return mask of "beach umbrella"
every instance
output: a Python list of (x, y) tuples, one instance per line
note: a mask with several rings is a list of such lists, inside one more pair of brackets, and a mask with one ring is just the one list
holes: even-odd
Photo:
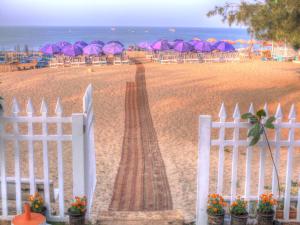
[(192, 45), (193, 46), (194, 46), (198, 43), (201, 42), (199, 38), (199, 40), (193, 39), (188, 42), (188, 43)]
[(90, 55), (88, 56), (95, 55), (99, 55), (103, 52), (102, 50), (102, 46), (98, 44), (90, 44), (83, 48), (83, 54), (86, 55)]
[(61, 48), (55, 44), (47, 44), (43, 46), (40, 50), (44, 55), (50, 55), (59, 54), (61, 52)]
[(93, 40), (95, 41), (91, 41), (90, 44), (97, 44), (102, 46), (102, 48), (105, 44), (105, 43), (99, 40)]
[(195, 38), (192, 38), (192, 40), (199, 41), (201, 41), (201, 39), (197, 37), (193, 37)]
[(113, 43), (121, 45), (123, 47), (125, 46), (119, 41), (110, 41), (105, 44), (109, 44)]
[(159, 41), (155, 41), (151, 46), (153, 50), (158, 50), (160, 51), (169, 50), (171, 47), (168, 42), (167, 40), (157, 40)]
[(113, 42), (109, 43), (107, 43), (102, 49), (105, 54), (108, 55), (116, 55), (120, 54), (124, 51), (124, 47), (121, 45), (117, 43)]
[(146, 50), (152, 50), (151, 45), (149, 42), (145, 41), (144, 42), (140, 42), (138, 45), (139, 48)]
[(67, 45), (69, 46), (65, 46), (62, 50), (62, 52), (64, 55), (74, 57), (82, 54), (82, 48), (78, 46), (74, 45)]
[(175, 51), (183, 53), (184, 52), (188, 52), (193, 50), (193, 46), (187, 42), (181, 41), (177, 41), (179, 42), (175, 42), (174, 49)]
[(174, 42), (183, 42), (185, 40), (181, 39), (175, 39)]
[(83, 48), (88, 45), (86, 42), (82, 41), (78, 41), (74, 43), (74, 45), (79, 47)]
[(199, 41), (198, 43), (194, 45), (194, 49), (198, 52), (210, 52), (214, 50), (214, 49), (211, 44), (211, 43), (204, 41)]
[(216, 42), (218, 41), (214, 38), (209, 38), (208, 37), (207, 42), (214, 43), (212, 42)]
[(61, 49), (68, 45), (71, 45), (71, 43), (64, 41), (60, 41), (55, 44), (61, 48)]
[(230, 43), (222, 41), (218, 41), (220, 42), (216, 42), (213, 46), (213, 49), (216, 50), (218, 50), (224, 52), (230, 52), (235, 51), (235, 48)]

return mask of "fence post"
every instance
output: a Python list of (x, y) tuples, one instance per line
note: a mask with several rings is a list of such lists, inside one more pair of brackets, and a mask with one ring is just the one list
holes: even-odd
[(199, 140), (198, 147), (198, 156), (197, 179), (197, 201), (196, 205), (197, 215), (196, 220), (197, 218), (196, 225), (207, 225), (207, 212), (206, 214), (208, 196), (209, 192), (209, 180), (210, 156), (211, 134), (211, 116), (201, 115), (199, 118), (199, 133), (198, 142)]
[(72, 114), (72, 152), (73, 180), (73, 195), (76, 196), (82, 196), (86, 194), (85, 191), (85, 164), (84, 143), (83, 122), (83, 114)]

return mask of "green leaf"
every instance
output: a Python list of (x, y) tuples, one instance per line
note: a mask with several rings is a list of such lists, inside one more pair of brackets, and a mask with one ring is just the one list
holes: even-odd
[(253, 116), (252, 115), (249, 119), (249, 122), (252, 124), (254, 124), (258, 122), (258, 121), (257, 117)]
[(244, 119), (250, 119), (248, 118), (253, 117), (253, 114), (252, 113), (246, 113), (242, 115), (241, 118)]
[(251, 141), (249, 145), (252, 146), (253, 146), (258, 143), (259, 139), (260, 139), (260, 135), (256, 136), (254, 136)]
[(268, 118), (265, 124), (265, 127), (270, 129), (274, 129), (275, 127), (273, 123), (275, 121), (275, 117), (273, 116), (269, 118)]
[(248, 136), (248, 137), (253, 136), (253, 137), (261, 135), (260, 134), (260, 129), (261, 127), (259, 123), (257, 123), (253, 126), (252, 127), (249, 131)]
[(257, 111), (256, 115), (260, 118), (267, 116), (266, 115), (266, 113), (264, 109), (260, 109), (262, 110)]

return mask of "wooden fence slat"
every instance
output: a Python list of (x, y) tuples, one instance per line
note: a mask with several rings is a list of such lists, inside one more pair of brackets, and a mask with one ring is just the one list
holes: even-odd
[[(219, 147), (219, 151), (218, 170), (218, 175), (217, 192), (218, 194), (222, 194), (223, 190), (223, 186), (224, 180), (223, 182), (224, 170), (224, 145), (225, 131), (225, 127), (221, 127), (219, 131), (219, 139), (220, 143)], [(220, 122), (225, 122), (226, 120), (226, 110), (224, 104), (223, 102), (219, 113)]]
[[(246, 152), (246, 166), (245, 183), (245, 198), (247, 201), (251, 193), (251, 172), (252, 154), (253, 148), (248, 146)], [(251, 102), (248, 112), (254, 114), (254, 108), (252, 103)], [(250, 204), (248, 204), (248, 211), (250, 208)], [(248, 143), (250, 140), (250, 138), (247, 138)], [(248, 131), (249, 133), (249, 128)]]
[[(35, 166), (34, 153), (33, 142), (32, 140), (28, 140), (28, 157), (29, 167), (30, 193), (32, 195), (34, 194), (36, 190), (35, 185)], [(33, 115), (34, 110), (32, 104), (31, 99), (29, 99), (27, 104), (26, 113), (27, 111), (27, 115), (30, 119)], [(28, 136), (33, 136), (33, 123), (30, 121), (28, 121)]]
[(210, 160), (210, 148), (211, 142), (210, 144), (211, 136), (211, 116), (199, 116), (199, 138), (198, 155), (198, 159), (197, 166), (198, 164), (197, 173), (197, 203), (196, 208), (197, 225), (207, 225), (207, 214), (206, 212), (207, 208), (207, 204), (209, 189), (209, 182)]
[[(238, 145), (236, 141), (239, 139), (239, 129), (237, 125), (234, 129), (233, 134), (233, 140), (236, 144), (233, 146), (232, 157), (232, 163), (231, 182), (231, 203), (235, 200), (236, 196), (237, 181), (237, 177), (238, 159)], [(240, 120), (240, 112), (238, 104), (236, 104), (236, 105), (233, 116), (234, 120), (235, 123), (238, 124)]]
[[(19, 142), (18, 140), (14, 140), (14, 151), (15, 165), (14, 169), (15, 175), (15, 179), (16, 201), (16, 210), (19, 215), (22, 211), (22, 207), (21, 190), (21, 181), (20, 155), (20, 147)], [(20, 112), (18, 103), (16, 99), (14, 97), (13, 101), (12, 106), (13, 117), (17, 117), (19, 112)], [(13, 125), (13, 131), (14, 135), (18, 135), (19, 133), (19, 127), (17, 122), (14, 122)]]
[[(284, 219), (287, 220), (289, 219), (290, 203), (290, 198), (291, 184), (293, 165), (293, 160), (294, 144), (293, 146), (294, 140), (294, 128), (291, 128), (289, 132), (289, 139), (290, 144), (288, 148), (286, 176), (285, 188), (284, 207)], [(293, 124), (295, 121), (296, 117), (295, 106), (293, 105), (292, 104), (291, 109), (289, 115), (289, 119), (291, 124)]]
[[(1, 189), (2, 215), (3, 217), (7, 217), (8, 215), (7, 196), (7, 192), (6, 173), (6, 150), (4, 141), (3, 137), (4, 133), (4, 128), (5, 130), (4, 124), (1, 120), (0, 123), (0, 146), (1, 154), (0, 152), (1, 162)], [(0, 112), (0, 117), (4, 116), (3, 115), (3, 113), (1, 110)]]
[[(58, 162), (57, 160), (58, 166), (58, 176), (59, 196), (59, 215), (62, 217), (64, 217), (64, 175), (63, 166), (64, 164), (63, 157), (62, 142), (58, 140), (57, 143), (57, 156)], [(63, 111), (62, 108), (60, 101), (60, 99), (58, 98), (56, 106), (55, 112), (58, 118), (61, 118), (62, 116)], [(57, 135), (60, 136), (61, 136), (63, 132), (62, 127), (62, 123), (58, 119), (57, 124)]]
[(277, 125), (280, 124), (282, 121), (282, 114), (281, 105), (279, 104), (277, 108), (275, 116), (276, 120), (275, 135), (274, 142), (276, 143), (275, 146), (275, 152), (274, 156), (275, 166), (273, 166), (272, 177), (272, 193), (273, 193), (275, 198), (279, 197), (278, 196), (278, 188), (281, 188), (279, 187), (278, 186), (278, 182), (276, 174), (275, 165), (279, 174), (280, 162), (280, 151), (281, 145), (280, 147), (281, 133), (281, 128)]
[[(45, 205), (47, 208), (47, 214), (48, 214), (52, 215), (51, 214), (50, 208), (51, 209), (49, 181), (49, 169), (48, 150), (48, 143), (46, 139), (44, 139), (43, 141), (42, 139), (43, 153), (43, 164), (44, 184), (44, 193)], [(48, 111), (46, 103), (44, 99), (43, 98), (41, 106), (41, 110), (42, 118), (44, 118), (43, 122), (42, 123), (42, 133), (45, 138), (48, 134), (48, 128), (46, 120)]]

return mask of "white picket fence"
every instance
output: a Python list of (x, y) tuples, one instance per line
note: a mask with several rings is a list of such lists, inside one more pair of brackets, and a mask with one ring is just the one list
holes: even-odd
[[(238, 165), (245, 163), (245, 185), (243, 188), (243, 193), (242, 197), (249, 201), (253, 201), (258, 200), (260, 194), (264, 193), (265, 189), (265, 168), (267, 149), (266, 141), (262, 138), (258, 144), (260, 149), (259, 158), (259, 172), (257, 194), (251, 196), (251, 182), (255, 182), (251, 180), (253, 157), (253, 148), (249, 146), (249, 138), (241, 139), (240, 134), (241, 130), (249, 130), (250, 124), (246, 121), (242, 121), (238, 104), (235, 107), (233, 115), (233, 121), (226, 121), (227, 117), (224, 104), (222, 104), (219, 114), (219, 121), (212, 121), (212, 117), (208, 115), (201, 115), (199, 118), (199, 135), (198, 158), (197, 185), (197, 225), (207, 225), (207, 202), (211, 184), (210, 179), (210, 171), (211, 167), (216, 165), (210, 165), (211, 151), (213, 146), (218, 148), (218, 160), (217, 169), (218, 173), (217, 180), (217, 189), (213, 191), (224, 196), (225, 200), (231, 202), (237, 198), (237, 185)], [(296, 122), (296, 113), (294, 104), (291, 107), (287, 123), (282, 120), (283, 114), (279, 103), (275, 115), (276, 120), (274, 124), (275, 126), (274, 137), (270, 138), (270, 145), (274, 151), (273, 155), (277, 169), (280, 162), (280, 154), (287, 154), (286, 172), (285, 176), (284, 208), (284, 219), (289, 221), (289, 215), (291, 200), (300, 202), (300, 191), (298, 186), (298, 196), (291, 196), (291, 185), (293, 170), (293, 165), (294, 149), (300, 146), (300, 139), (295, 139), (295, 133), (300, 127), (300, 122)], [(225, 174), (224, 167), (225, 147), (232, 147), (231, 174)], [(271, 192), (278, 198), (278, 187), (275, 169), (273, 166), (272, 179), (272, 187)], [(230, 191), (230, 195), (223, 195), (224, 177), (231, 177)], [(239, 158), (239, 147), (246, 148), (246, 162), (242, 162)], [(282, 137), (282, 129), (288, 129), (288, 139), (283, 141)], [(232, 138), (226, 140), (226, 132), (227, 128), (233, 130)], [(219, 134), (217, 139), (212, 139), (212, 129), (217, 129)], [(300, 221), (300, 203), (297, 206), (297, 221)], [(251, 104), (248, 112), (254, 113), (253, 105)], [(268, 116), (268, 109), (266, 104), (264, 108)]]
[[(36, 193), (36, 184), (40, 183), (43, 184), (45, 206), (51, 210), (51, 197), (53, 194), (50, 187), (51, 183), (49, 176), (48, 142), (56, 142), (57, 154), (57, 170), (58, 182), (56, 190), (58, 190), (58, 212), (54, 216), (50, 210), (47, 211), (47, 216), (50, 221), (63, 221), (67, 218), (66, 214), (67, 206), (65, 204), (65, 189), (64, 164), (72, 158), (72, 171), (73, 177), (72, 192), (74, 196), (81, 196), (86, 195), (88, 203), (88, 216), (92, 205), (94, 191), (96, 184), (96, 175), (94, 141), (92, 95), (92, 86), (89, 85), (83, 98), (83, 113), (74, 113), (68, 117), (63, 116), (63, 109), (59, 98), (57, 101), (55, 112), (56, 116), (48, 116), (48, 108), (46, 102), (42, 99), (40, 114), (35, 116), (32, 101), (29, 99), (27, 104), (25, 116), (20, 115), (20, 109), (17, 101), (14, 97), (12, 104), (12, 115), (8, 116), (2, 113), (0, 116), (0, 161), (1, 183), (1, 203), (2, 207), (0, 219), (9, 220), (14, 216), (10, 211), (8, 203), (8, 182), (15, 182), (15, 210), (18, 214), (22, 212), (22, 191), (21, 186), (24, 182), (28, 182), (30, 187), (30, 194)], [(28, 147), (28, 164), (29, 177), (21, 177), (20, 156), (21, 152), (20, 143), (25, 141)], [(43, 179), (36, 179), (35, 151), (42, 151), (42, 155), (43, 168), (37, 168), (43, 171)], [(6, 160), (9, 154), (11, 154), (14, 150), (14, 177), (7, 177), (7, 169)], [(72, 155), (68, 158), (63, 158), (63, 142), (72, 142)], [(56, 134), (49, 134), (48, 129), (48, 124), (56, 124)], [(41, 126), (41, 134), (35, 133), (33, 126), (37, 124)], [(25, 134), (20, 132), (20, 125), (27, 125), (27, 133)], [(71, 127), (71, 133), (64, 133), (64, 127), (68, 123)], [(37, 149), (33, 146), (35, 142), (42, 142), (42, 149)], [(13, 142), (12, 148), (7, 148), (5, 142)], [(14, 128), (9, 132), (6, 128), (9, 124)]]

